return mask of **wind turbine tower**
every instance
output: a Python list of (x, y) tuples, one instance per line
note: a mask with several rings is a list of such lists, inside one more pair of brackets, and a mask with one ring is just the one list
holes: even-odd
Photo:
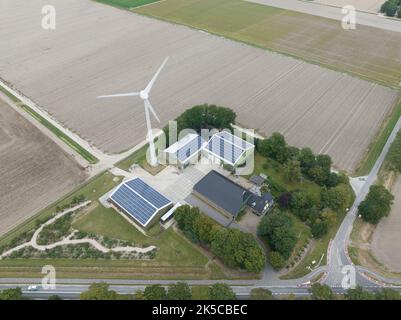
[(154, 141), (151, 124), (150, 111), (155, 118), (160, 124), (160, 120), (151, 104), (149, 100), (149, 95), (152, 88), (154, 84), (160, 73), (166, 64), (169, 58), (167, 57), (156, 73), (146, 87), (146, 88), (139, 92), (134, 92), (119, 94), (106, 95), (97, 97), (100, 99), (103, 98), (109, 98), (128, 97), (139, 96), (143, 100), (144, 104), (145, 113), (147, 129), (147, 136), (149, 145), (150, 155), (150, 165), (153, 167), (157, 166), (157, 159), (155, 150)]

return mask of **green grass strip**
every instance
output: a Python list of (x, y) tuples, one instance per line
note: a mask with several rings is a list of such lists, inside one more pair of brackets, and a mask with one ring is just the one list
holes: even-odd
[(120, 8), (129, 9), (131, 9), (160, 1), (161, 0), (95, 0), (95, 1), (113, 6)]
[(401, 116), (401, 99), (398, 104), (393, 111), (389, 117), (386, 121), (384, 126), (382, 130), (374, 142), (371, 146), (368, 152), (363, 161), (359, 167), (356, 172), (356, 176), (364, 176), (369, 174), (380, 155), (386, 143), (398, 120)]
[(53, 133), (59, 138), (66, 144), (73, 149), (78, 153), (91, 164), (96, 164), (99, 160), (76, 142), (65, 134), (51, 123), (36, 112), (31, 108), (25, 105), (23, 105), (21, 100), (20, 100), (10, 92), (4, 88), (5, 87), (0, 86), (0, 91), (4, 93), (8, 97), (15, 103), (19, 105), (22, 109), (28, 113), (39, 122)]

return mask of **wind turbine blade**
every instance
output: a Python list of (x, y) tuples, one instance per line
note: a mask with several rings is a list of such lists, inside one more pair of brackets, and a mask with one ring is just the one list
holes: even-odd
[(169, 59), (169, 57), (167, 57), (162, 64), (152, 79), (147, 86), (144, 91), (145, 91), (148, 95), (151, 90), (157, 78), (164, 67)]
[(160, 120), (155, 111), (150, 103), (150, 101), (148, 100), (144, 100), (145, 106), (147, 108), (151, 111), (153, 115), (160, 124)]
[(122, 97), (139, 96), (140, 93), (136, 92), (134, 92), (130, 93), (118, 94), (108, 95), (98, 96), (97, 99), (107, 98)]

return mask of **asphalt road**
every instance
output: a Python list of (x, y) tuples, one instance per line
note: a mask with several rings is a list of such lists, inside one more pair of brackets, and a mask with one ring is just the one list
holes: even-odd
[[(25, 296), (31, 299), (47, 299), (53, 295), (57, 295), (64, 299), (79, 299), (80, 293), (88, 289), (88, 285), (58, 285), (55, 290), (47, 290), (41, 289), (37, 291), (28, 291), (28, 286), (20, 285), (24, 295)], [(299, 297), (305, 296), (309, 295), (308, 287), (280, 287), (264, 286), (263, 288), (270, 290), (276, 297), (294, 294)], [(139, 290), (144, 290), (146, 286), (140, 285), (124, 285), (126, 286), (111, 285), (110, 289), (115, 291), (120, 294), (133, 294)], [(232, 288), (239, 299), (246, 299), (250, 297), (250, 293), (254, 286), (233, 286)], [(14, 285), (9, 285), (0, 285), (0, 290), (17, 287)], [(333, 292), (340, 294), (346, 292), (341, 288), (333, 288)]]
[[(344, 16), (341, 11), (341, 8), (321, 4), (310, 1), (290, 0), (245, 0), (247, 1), (266, 5), (313, 15), (332, 19), (342, 21)], [(375, 14), (358, 11), (356, 13), (356, 23), (362, 25), (373, 27), (396, 32), (401, 32), (401, 21), (390, 19)]]
[[(397, 123), (373, 168), (367, 178), (364, 185), (361, 190), (356, 196), (356, 199), (352, 207), (340, 227), (333, 241), (328, 254), (328, 273), (326, 279), (326, 283), (332, 286), (340, 285), (344, 276), (341, 272), (343, 266), (352, 264), (347, 253), (348, 240), (352, 230), (353, 223), (357, 216), (358, 208), (359, 204), (364, 200), (369, 191), (369, 188), (374, 184), (377, 179), (378, 173), (383, 163), (391, 145), (395, 139), (399, 130), (401, 129), (401, 117)], [(369, 285), (370, 281), (362, 279), (360, 284), (365, 286)], [(393, 279), (385, 279), (381, 277), (385, 282), (393, 283), (397, 281)]]

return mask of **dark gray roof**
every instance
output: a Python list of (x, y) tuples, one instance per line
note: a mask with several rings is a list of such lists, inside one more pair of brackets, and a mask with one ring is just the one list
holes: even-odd
[(261, 196), (260, 196), (256, 194), (252, 193), (247, 202), (248, 206), (252, 208), (254, 210), (262, 214), (266, 205), (266, 204), (270, 204), (273, 202), (273, 198), (271, 194), (269, 193), (265, 193)]
[(251, 194), (249, 191), (214, 170), (210, 172), (194, 186), (194, 190), (214, 204), (223, 209), (234, 216), (236, 216), (241, 210)]
[(251, 182), (258, 186), (261, 186), (265, 181), (265, 179), (259, 175), (255, 175), (250, 178), (250, 180)]

